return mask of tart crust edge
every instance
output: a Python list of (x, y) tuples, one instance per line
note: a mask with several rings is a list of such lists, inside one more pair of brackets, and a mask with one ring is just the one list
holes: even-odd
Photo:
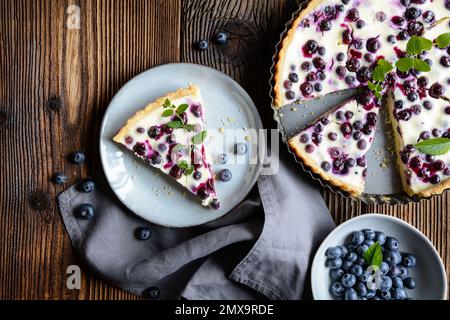
[(274, 107), (279, 108), (283, 107), (282, 98), (282, 92), (281, 88), (282, 86), (281, 71), (284, 65), (284, 62), (287, 49), (291, 43), (295, 34), (296, 30), (298, 26), (305, 16), (311, 12), (319, 5), (326, 0), (311, 0), (305, 8), (300, 11), (298, 15), (295, 19), (292, 24), (282, 41), (281, 44), (278, 55), (278, 60), (275, 65), (274, 84)]
[(114, 142), (121, 143), (129, 131), (133, 128), (136, 123), (147, 115), (163, 105), (166, 99), (173, 100), (179, 99), (188, 96), (192, 96), (199, 97), (199, 88), (194, 85), (190, 85), (186, 88), (182, 88), (177, 90), (178, 91), (168, 93), (164, 96), (157, 99), (153, 102), (149, 103), (144, 109), (137, 111), (135, 115), (128, 119), (126, 123), (113, 138)]
[(322, 180), (329, 182), (334, 186), (338, 187), (343, 190), (350, 193), (354, 197), (359, 196), (363, 191), (365, 187), (359, 187), (345, 183), (340, 180), (334, 178), (327, 174), (318, 166), (306, 155), (297, 148), (292, 142), (292, 137), (288, 142), (290, 148), (295, 154), (298, 158), (316, 174), (318, 174)]

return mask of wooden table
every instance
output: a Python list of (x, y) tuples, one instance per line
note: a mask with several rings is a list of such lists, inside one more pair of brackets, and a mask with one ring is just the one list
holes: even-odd
[[(271, 60), (279, 35), (297, 4), (293, 1), (271, 0), (147, 0), (124, 1), (110, 0), (85, 1), (81, 0), (29, 1), (1, 0), (0, 5), (0, 255), (0, 298), (21, 299), (132, 299), (139, 298), (109, 285), (83, 268), (81, 290), (69, 290), (66, 286), (66, 268), (72, 264), (80, 264), (72, 249), (56, 204), (56, 195), (64, 189), (56, 186), (49, 179), (54, 172), (61, 171), (69, 174), (69, 182), (73, 183), (85, 176), (102, 172), (98, 155), (98, 131), (103, 114), (114, 93), (128, 80), (140, 72), (160, 64), (183, 61), (207, 65), (226, 73), (238, 81), (248, 91), (259, 109), (266, 127), (274, 127), (268, 94)], [(380, 212), (399, 217), (419, 228), (434, 244), (442, 256), (448, 273), (450, 269), (449, 224), (450, 193), (407, 205), (388, 206), (366, 205), (323, 191), (324, 197), (337, 224), (361, 213)], [(211, 43), (208, 51), (197, 51), (193, 45), (200, 39), (209, 39), (219, 30), (225, 30), (232, 38), (226, 47), (218, 47)], [(81, 167), (69, 164), (65, 158), (68, 153), (77, 149), (86, 150), (90, 165)], [(77, 7), (68, 7), (73, 4), (80, 8), (80, 29), (77, 29)]]

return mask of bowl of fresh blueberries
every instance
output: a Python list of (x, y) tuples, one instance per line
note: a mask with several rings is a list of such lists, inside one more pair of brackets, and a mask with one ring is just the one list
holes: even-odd
[(447, 296), (447, 280), (444, 265), (438, 253), (429, 240), (417, 229), (400, 219), (380, 214), (365, 214), (349, 220), (335, 228), (322, 243), (317, 251), (312, 264), (311, 277), (312, 295), (317, 300), (445, 300)]

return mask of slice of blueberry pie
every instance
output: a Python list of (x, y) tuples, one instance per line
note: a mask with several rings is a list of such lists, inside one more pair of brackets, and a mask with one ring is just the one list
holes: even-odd
[(192, 85), (187, 88), (180, 89), (156, 100), (145, 107), (128, 120), (126, 124), (113, 139), (133, 152), (138, 157), (171, 177), (188, 190), (202, 200), (202, 205), (217, 209), (220, 205), (216, 193), (211, 163), (204, 143), (207, 133), (205, 129), (204, 104), (198, 87)]
[(366, 160), (365, 156), (372, 144), (377, 122), (379, 106), (377, 99), (368, 91), (356, 99), (352, 99), (318, 119), (289, 140), (289, 146), (302, 161), (307, 166), (324, 180), (328, 181), (355, 196), (361, 194), (364, 189), (365, 179), (367, 175)]

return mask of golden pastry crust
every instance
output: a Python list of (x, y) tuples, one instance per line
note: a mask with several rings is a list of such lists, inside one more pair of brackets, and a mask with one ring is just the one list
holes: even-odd
[[(397, 160), (397, 165), (400, 175), (402, 182), (403, 188), (409, 196), (429, 197), (433, 195), (441, 194), (448, 188), (450, 188), (450, 178), (438, 184), (416, 192), (407, 184), (406, 177), (404, 172), (406, 168), (398, 155), (398, 151), (401, 150), (403, 145), (399, 135), (394, 134), (395, 141), (397, 154), (396, 156)], [(388, 94), (387, 103), (389, 114), (390, 120), (393, 125), (393, 127), (396, 122), (392, 111), (394, 107), (394, 101), (395, 101), (392, 90)], [(396, 132), (396, 130), (393, 131)]]
[(300, 11), (298, 16), (293, 22), (291, 27), (286, 34), (282, 42), (278, 55), (278, 60), (275, 66), (275, 70), (274, 79), (275, 82), (274, 87), (274, 107), (279, 108), (283, 106), (282, 99), (282, 87), (283, 83), (282, 74), (282, 70), (284, 63), (286, 52), (294, 37), (296, 30), (303, 19), (307, 15), (312, 12), (315, 8), (324, 2), (324, 0), (311, 0), (308, 4), (304, 9)]
[(156, 109), (161, 107), (166, 99), (173, 100), (179, 99), (184, 97), (189, 96), (199, 97), (199, 88), (194, 85), (190, 85), (186, 88), (179, 89), (175, 92), (171, 92), (149, 104), (143, 109), (139, 111), (132, 117), (127, 121), (126, 125), (122, 127), (118, 133), (113, 138), (113, 140), (119, 143), (123, 142), (128, 132), (134, 128), (135, 124), (150, 113)]
[(318, 166), (317, 166), (315, 162), (311, 160), (309, 156), (307, 155), (295, 145), (292, 137), (288, 142), (290, 149), (294, 152), (297, 157), (302, 160), (303, 164), (310, 168), (314, 173), (319, 175), (321, 179), (330, 183), (334, 186), (338, 187), (343, 190), (350, 193), (351, 196), (356, 197), (360, 195), (364, 191), (364, 187), (357, 186), (351, 185), (335, 178), (331, 176), (325, 172)]

